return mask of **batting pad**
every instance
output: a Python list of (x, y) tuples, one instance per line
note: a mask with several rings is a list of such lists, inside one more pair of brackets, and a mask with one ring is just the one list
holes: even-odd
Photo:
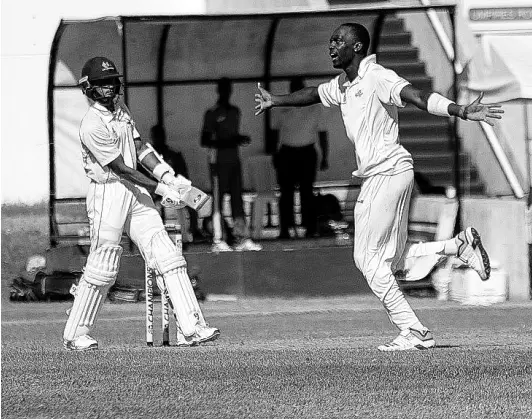
[(84, 278), (89, 283), (98, 286), (112, 285), (115, 281), (118, 273), (120, 260), (123, 249), (119, 246), (115, 245), (103, 245), (90, 252), (84, 271)]
[(162, 231), (154, 235), (151, 242), (151, 252), (154, 259), (154, 263), (158, 271), (162, 276), (171, 301), (174, 314), (184, 335), (189, 337), (195, 334), (196, 330), (196, 326), (203, 317), (195, 307), (199, 308), (194, 292), (186, 271), (186, 261), (178, 252), (176, 247), (169, 237), (166, 231)]
[(187, 305), (190, 309), (200, 325), (205, 326), (206, 324), (205, 320), (198, 302), (191, 282), (187, 272), (186, 266), (178, 268), (177, 274), (179, 284), (181, 287), (183, 295), (187, 301)]
[(66, 340), (70, 341), (79, 336), (84, 335), (89, 333), (91, 328), (94, 324), (96, 316), (104, 301), (111, 284), (106, 284), (102, 286), (95, 285), (88, 282), (82, 277), (76, 289), (74, 302), (65, 327), (63, 337)]

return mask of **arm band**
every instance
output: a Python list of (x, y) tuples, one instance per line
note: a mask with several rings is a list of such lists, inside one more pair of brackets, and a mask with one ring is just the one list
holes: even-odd
[[(163, 177), (168, 173), (173, 177), (175, 174), (174, 170), (163, 160), (162, 156), (158, 154), (152, 146), (148, 143), (144, 144), (144, 148), (138, 156), (138, 161), (147, 169), (145, 170), (151, 171), (153, 175), (158, 181), (162, 181)], [(152, 152), (158, 161), (158, 164), (151, 170), (147, 167), (142, 162), (146, 156)]]
[(448, 99), (437, 93), (431, 93), (427, 101), (427, 111), (433, 115), (442, 116), (451, 116), (448, 111), (448, 105), (455, 103)]
[(148, 154), (154, 152), (152, 153), (156, 154), (156, 152), (151, 145), (152, 144), (146, 143), (144, 144), (144, 148), (142, 151), (138, 156), (138, 161), (141, 162)]
[(154, 167), (153, 172), (152, 172), (154, 176), (158, 181), (162, 181), (163, 177), (168, 173), (173, 177), (175, 173), (173, 169), (165, 162), (163, 162), (158, 164)]

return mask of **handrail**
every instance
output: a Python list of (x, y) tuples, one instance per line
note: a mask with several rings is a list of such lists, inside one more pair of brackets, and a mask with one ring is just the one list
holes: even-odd
[[(491, 126), (484, 122), (478, 122), (497, 159), (505, 176), (509, 183), (516, 198), (523, 198), (524, 194), (523, 190), (513, 169), (507, 157), (495, 132)], [(447, 35), (437, 14), (434, 9), (427, 9), (426, 13), (431, 23), (441, 45), (450, 61), (453, 62), (455, 58), (455, 52), (452, 43)], [(457, 74), (461, 74), (464, 69), (460, 62), (455, 61), (455, 70)], [(425, 6), (431, 6), (430, 0), (419, 0)]]
[(484, 122), (479, 122), (480, 125), (501, 167), (513, 191), (516, 198), (524, 198), (524, 192), (506, 155), (492, 126)]
[[(455, 58), (455, 54), (453, 46), (451, 41), (447, 35), (443, 26), (435, 10), (433, 9), (429, 9), (425, 11), (431, 23), (440, 43), (446, 54), (450, 62), (453, 62)], [(464, 69), (460, 62), (456, 61), (454, 66), (457, 74), (461, 74)], [(425, 6), (430, 6), (431, 4), (430, 0), (419, 0)]]

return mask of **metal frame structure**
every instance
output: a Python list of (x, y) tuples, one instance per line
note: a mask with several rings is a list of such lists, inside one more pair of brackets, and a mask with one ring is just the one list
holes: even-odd
[[(313, 11), (222, 15), (191, 15), (169, 16), (158, 15), (150, 16), (122, 16), (103, 18), (116, 21), (121, 29), (122, 39), (122, 72), (125, 86), (123, 99), (128, 103), (128, 87), (157, 86), (157, 113), (158, 123), (164, 125), (163, 93), (165, 86), (215, 83), (218, 78), (198, 79), (184, 79), (164, 80), (165, 53), (169, 30), (172, 24), (180, 22), (189, 22), (230, 21), (237, 23), (244, 20), (257, 19), (271, 19), (270, 26), (264, 48), (264, 71), (260, 81), (255, 77), (232, 77), (232, 82), (252, 82), (261, 81), (267, 88), (272, 81), (286, 80), (294, 74), (271, 76), (272, 53), (277, 29), (281, 20), (289, 18), (328, 17), (340, 17), (356, 13), (360, 15), (378, 15), (372, 36), (371, 53), (377, 53), (380, 36), (387, 15), (403, 12), (425, 12), (429, 10), (443, 11), (448, 13), (452, 22), (452, 41), (455, 51), (457, 41), (454, 21), (456, 4), (444, 4), (446, 5), (389, 7), (371, 8), (366, 9), (346, 8)], [(163, 33), (158, 47), (157, 80), (128, 82), (127, 46), (128, 24), (140, 22), (164, 24)], [(52, 43), (50, 56), (48, 82), (48, 111), (49, 157), (50, 168), (49, 172), (50, 192), (49, 196), (50, 244), (53, 247), (57, 245), (57, 233), (55, 225), (56, 182), (55, 169), (54, 118), (54, 89), (58, 87), (54, 83), (59, 42), (66, 27), (71, 24), (103, 20), (61, 20)], [(460, 155), (460, 141), (457, 131), (456, 121), (452, 121), (450, 128), (454, 143), (454, 184), (460, 201), (460, 169), (459, 165)], [(453, 100), (457, 97), (456, 53), (451, 62), (453, 70)], [(329, 73), (312, 73), (297, 74), (306, 78), (318, 78), (332, 75)], [(265, 140), (271, 127), (270, 114), (265, 112)], [(266, 153), (271, 152), (271, 146), (266, 143), (264, 147)], [(77, 86), (60, 86), (60, 88), (77, 88)]]

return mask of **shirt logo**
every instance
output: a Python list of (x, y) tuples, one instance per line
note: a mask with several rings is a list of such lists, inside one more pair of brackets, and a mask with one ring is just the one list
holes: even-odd
[(226, 116), (225, 115), (221, 115), (216, 118), (216, 122), (223, 122), (226, 118)]
[(106, 61), (102, 61), (102, 71), (111, 71), (115, 70), (112, 64)]
[(355, 97), (361, 97), (363, 94), (362, 90), (358, 90), (355, 94)]

